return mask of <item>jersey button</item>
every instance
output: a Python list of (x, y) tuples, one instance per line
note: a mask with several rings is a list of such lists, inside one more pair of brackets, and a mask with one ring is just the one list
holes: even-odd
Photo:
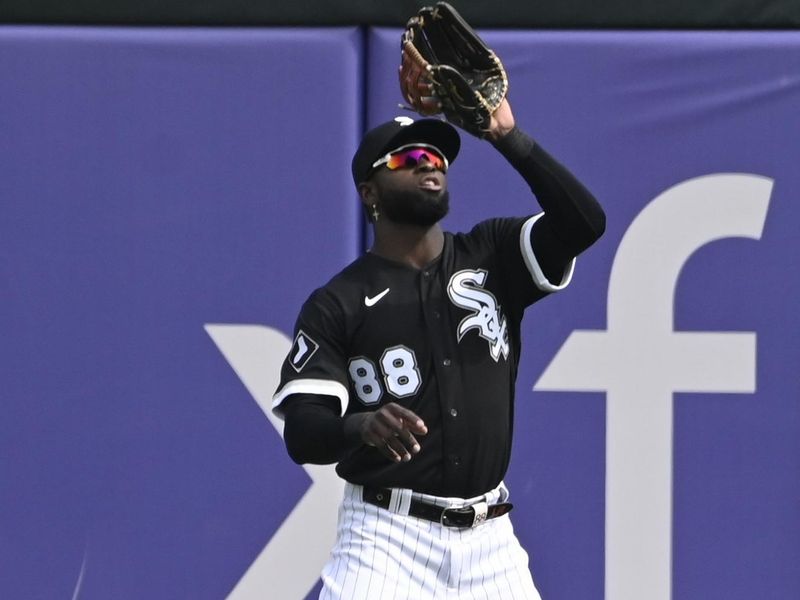
[(450, 415), (454, 418), (458, 416), (458, 413), (457, 409), (453, 408), (451, 408), (450, 411)]
[(423, 275), (425, 278), (429, 278), (431, 276), (431, 272), (429, 271), (423, 271)]
[(460, 466), (461, 462), (460, 457), (457, 455), (452, 455), (451, 458), (452, 463), (456, 466)]
[(447, 358), (442, 361), (443, 366), (447, 367), (451, 365), (451, 360)]

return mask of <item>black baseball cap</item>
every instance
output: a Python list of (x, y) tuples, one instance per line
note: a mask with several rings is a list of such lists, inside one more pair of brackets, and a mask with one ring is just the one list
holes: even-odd
[(414, 120), (406, 116), (399, 116), (368, 131), (364, 136), (353, 158), (351, 167), (353, 179), (356, 186), (366, 180), (374, 162), (392, 150), (406, 144), (418, 142), (432, 145), (439, 149), (451, 165), (460, 150), (460, 137), (456, 128), (444, 121), (436, 119), (426, 119)]

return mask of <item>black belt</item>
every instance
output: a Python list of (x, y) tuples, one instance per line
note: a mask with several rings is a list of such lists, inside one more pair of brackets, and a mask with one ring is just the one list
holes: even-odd
[[(417, 500), (411, 499), (409, 509), (409, 515), (415, 517), (424, 519), (450, 527), (470, 528), (480, 524), (484, 521), (502, 516), (510, 512), (513, 507), (512, 503), (500, 503), (486, 506), (486, 514), (476, 511), (474, 505), (458, 508), (447, 508)], [(363, 501), (385, 509), (389, 508), (392, 493), (390, 489), (368, 487), (364, 486), (362, 495)]]

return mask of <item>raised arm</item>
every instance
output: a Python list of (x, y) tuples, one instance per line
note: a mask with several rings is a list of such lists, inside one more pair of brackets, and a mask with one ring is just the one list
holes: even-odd
[(549, 154), (527, 134), (517, 127), (508, 101), (504, 100), (492, 117), (492, 125), (487, 138), (527, 182), (544, 212), (543, 216), (535, 222), (531, 232), (531, 241), (534, 252), (545, 273), (550, 277), (558, 278), (570, 261), (600, 238), (605, 229), (605, 212), (590, 191), (565, 167)]

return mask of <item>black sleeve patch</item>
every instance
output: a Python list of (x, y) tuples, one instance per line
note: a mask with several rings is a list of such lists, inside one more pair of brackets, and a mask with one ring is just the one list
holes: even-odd
[(291, 350), (288, 357), (288, 361), (298, 374), (305, 366), (314, 354), (319, 349), (319, 344), (317, 343), (304, 332), (300, 330), (295, 339)]

